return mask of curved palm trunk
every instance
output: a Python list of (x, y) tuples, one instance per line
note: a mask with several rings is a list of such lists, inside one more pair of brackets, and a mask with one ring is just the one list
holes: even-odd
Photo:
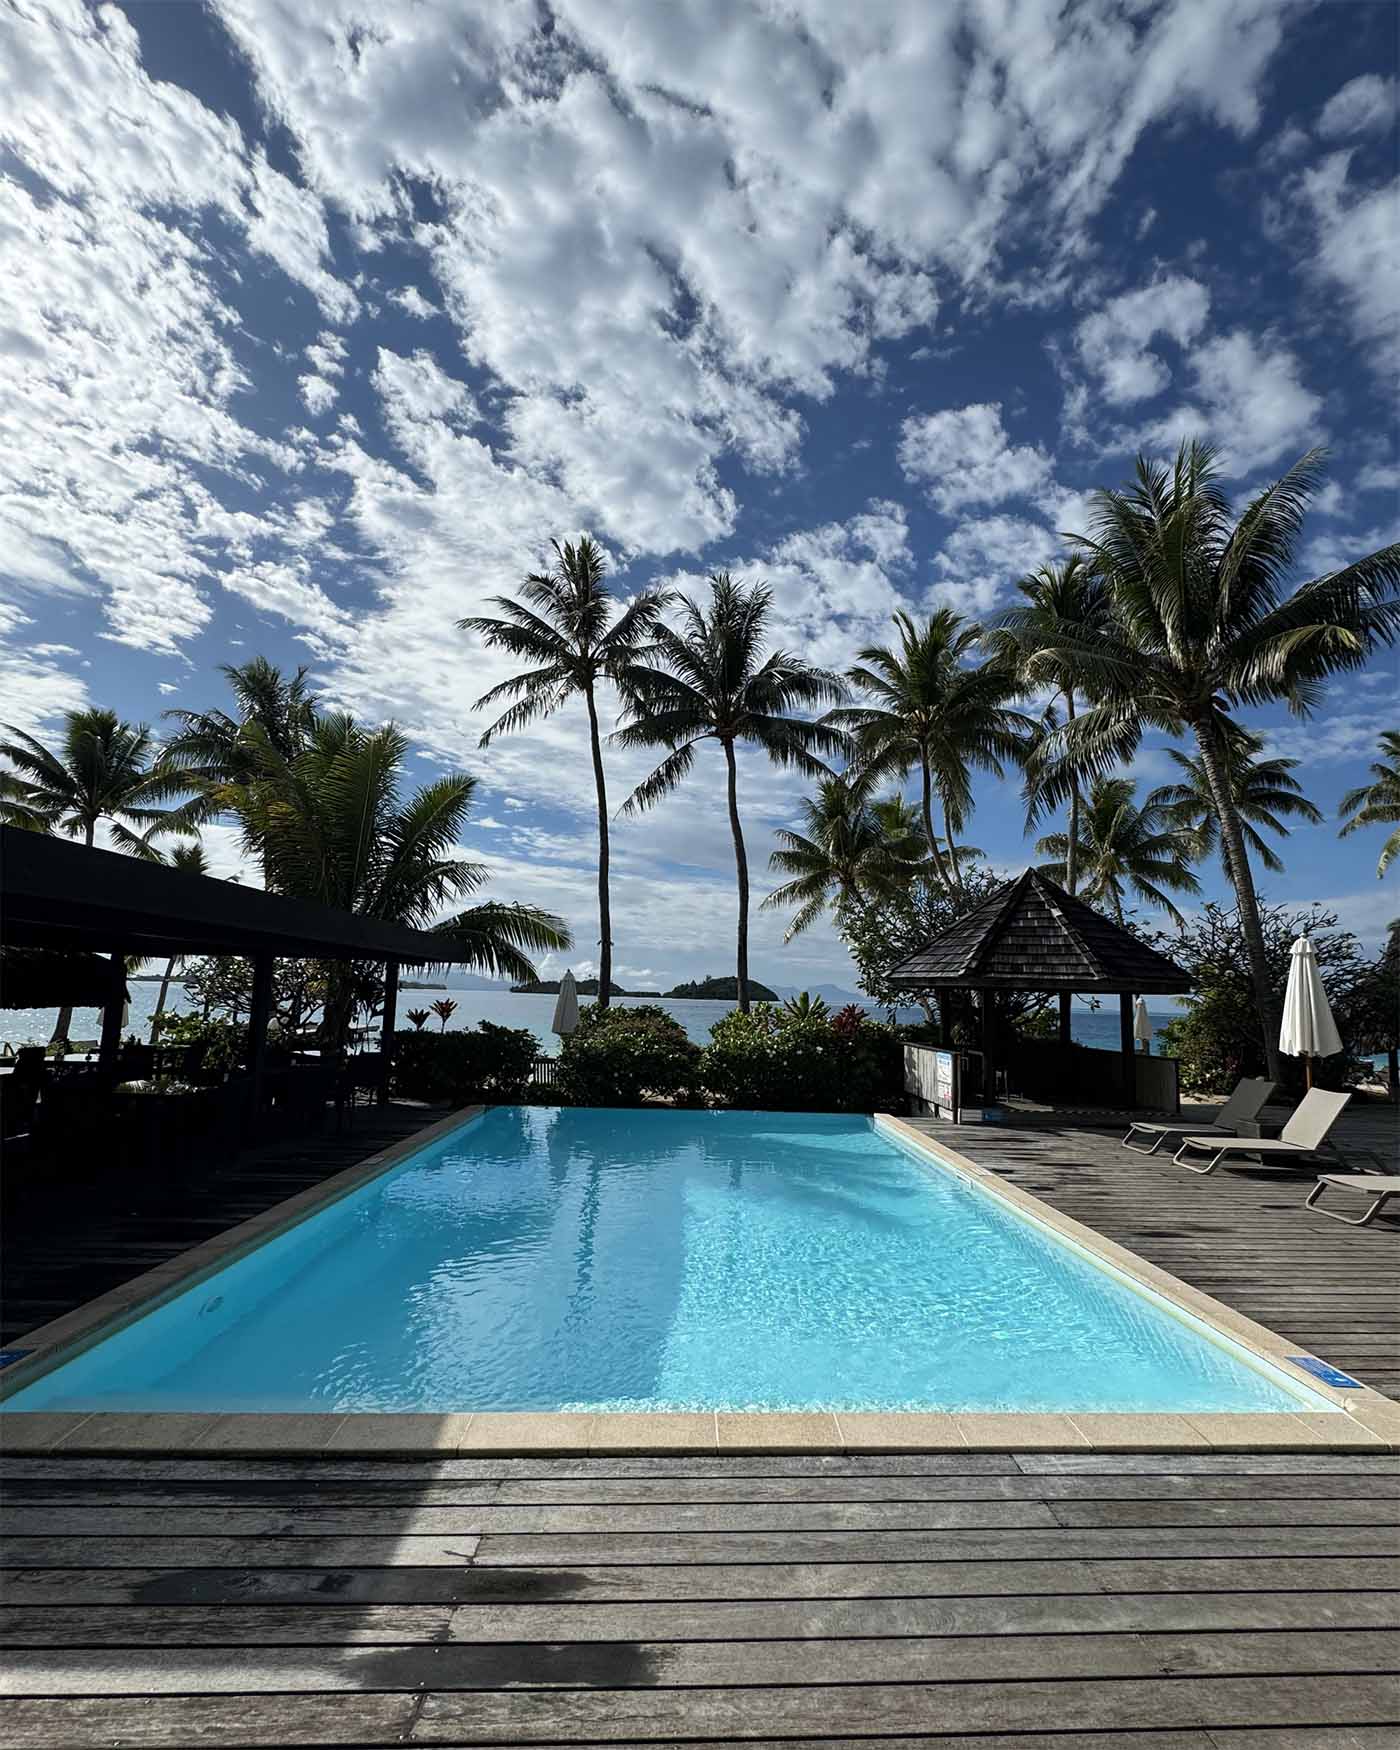
[[(1066, 854), (1066, 890), (1072, 895), (1076, 894), (1078, 874), (1078, 841), (1081, 805), (1081, 797), (1078, 776), (1075, 772), (1071, 777), (1071, 795), (1068, 828), (1068, 842)], [(1066, 688), (1065, 694), (1067, 722), (1074, 722), (1075, 716), (1073, 688)]]
[(597, 805), (599, 841), (598, 868), (598, 890), (600, 941), (598, 1006), (602, 1009), (609, 1007), (612, 976), (612, 950), (610, 920), (609, 866), (610, 853), (607, 800), (599, 728), (592, 684), (584, 689), (588, 713)]
[(179, 960), (179, 956), (171, 956), (168, 960), (161, 982), (151, 1021), (150, 1044), (155, 1045), (158, 1041), (161, 1021), (173, 975)]
[(1240, 820), (1215, 727), (1207, 722), (1192, 725), (1217, 811), (1222, 845), (1239, 910), (1269, 1079), (1280, 1080), (1281, 1060), (1278, 1047), (1279, 1016), (1268, 971), (1257, 899)]
[[(64, 1005), (59, 1009), (54, 1029), (50, 1039), (51, 1044), (61, 1040), (67, 1040), (70, 1030), (73, 1011), (72, 1005)], [(94, 844), (96, 819), (89, 819), (86, 824), (84, 843), (87, 848), (92, 848)]]
[(927, 760), (922, 760), (921, 765), (922, 789), (922, 813), (931, 861), (940, 884), (951, 892), (951, 885), (944, 861), (938, 847), (938, 840), (934, 829), (932, 813), (932, 774)]
[(943, 806), (944, 820), (944, 835), (948, 853), (948, 863), (951, 869), (952, 883), (959, 895), (965, 895), (965, 886), (961, 872), (959, 855), (954, 840), (950, 816), (946, 801)]
[(740, 1012), (747, 1013), (750, 1007), (748, 989), (748, 940), (749, 884), (748, 867), (737, 802), (737, 770), (733, 744), (726, 739), (723, 743), (727, 767), (727, 793), (732, 837), (734, 846), (738, 892), (737, 957), (737, 1002)]

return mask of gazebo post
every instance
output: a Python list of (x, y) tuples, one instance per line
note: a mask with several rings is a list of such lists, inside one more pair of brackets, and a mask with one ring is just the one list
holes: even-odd
[(385, 966), (385, 979), (381, 1026), (381, 1065), (378, 1095), (379, 1103), (386, 1103), (388, 1099), (396, 1018), (400, 963), (397, 959), (389, 959)]
[(983, 1102), (988, 1105), (995, 1100), (996, 1080), (995, 1048), (996, 1043), (995, 1004), (995, 992), (985, 987), (980, 993), (981, 1017), (981, 1037), (983, 1060)]
[(1136, 1046), (1134, 1034), (1134, 1008), (1132, 992), (1119, 992), (1120, 1022), (1120, 1047), (1123, 1065), (1125, 1095), (1127, 1107), (1132, 1110), (1136, 1105)]
[(254, 973), (249, 1022), (250, 1119), (255, 1125), (261, 1113), (267, 1034), (272, 1008), (274, 957), (266, 952), (253, 956)]
[(1059, 1017), (1059, 1042), (1063, 1045), (1068, 1045), (1072, 1042), (1071, 1013), (1072, 992), (1061, 990), (1058, 997)]
[(114, 950), (111, 956), (108, 992), (103, 1006), (98, 1061), (100, 1070), (109, 1071), (114, 1068), (121, 1040), (121, 1028), (127, 990), (123, 957), (120, 951)]

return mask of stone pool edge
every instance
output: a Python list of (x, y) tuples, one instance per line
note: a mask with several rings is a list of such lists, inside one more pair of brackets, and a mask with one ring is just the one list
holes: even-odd
[[(1307, 1411), (1248, 1414), (1107, 1413), (781, 1412), (626, 1413), (468, 1412), (457, 1414), (229, 1413), (3, 1411), (0, 1415), (0, 1454), (306, 1457), (694, 1456), (959, 1452), (1259, 1452), (1284, 1451), (1400, 1453), (1400, 1406), (1368, 1387), (1343, 1393), (1309, 1379), (1304, 1388), (1346, 1414)], [(20, 1338), (11, 1346), (34, 1351), (0, 1375), (0, 1400), (443, 1137), (483, 1116), (489, 1108), (474, 1104), (459, 1111)], [(877, 1113), (873, 1122), (941, 1168), (958, 1172), (1277, 1367), (1297, 1347), (981, 1167), (940, 1141), (937, 1146), (898, 1119)]]

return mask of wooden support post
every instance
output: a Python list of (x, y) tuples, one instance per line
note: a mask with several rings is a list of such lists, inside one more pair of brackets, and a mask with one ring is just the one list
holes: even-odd
[(984, 1085), (982, 1098), (984, 1106), (994, 1104), (996, 1096), (996, 1014), (995, 992), (985, 988), (980, 994), (981, 1014), (981, 1037)]
[(253, 959), (254, 973), (249, 1023), (250, 1124), (257, 1125), (261, 1115), (268, 1025), (271, 1017), (274, 958), (270, 953), (259, 953)]
[(1062, 1045), (1069, 1045), (1072, 1041), (1071, 1016), (1072, 992), (1062, 991), (1059, 994), (1059, 1040)]
[(1125, 1104), (1129, 1110), (1137, 1105), (1136, 1084), (1136, 1054), (1134, 1032), (1134, 1007), (1132, 994), (1124, 991), (1120, 996), (1120, 1047), (1123, 1065)]
[(386, 961), (381, 1030), (381, 1064), (378, 1097), (381, 1104), (388, 1101), (396, 1018), (400, 963), (396, 958)]
[(122, 1019), (127, 996), (127, 989), (123, 955), (118, 951), (111, 955), (109, 982), (106, 1000), (103, 1006), (98, 1061), (100, 1070), (109, 1071), (114, 1070), (121, 1042)]

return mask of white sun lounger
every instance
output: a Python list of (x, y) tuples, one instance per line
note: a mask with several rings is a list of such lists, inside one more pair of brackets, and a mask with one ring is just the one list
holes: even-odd
[[(1317, 1212), (1347, 1225), (1364, 1226), (1371, 1222), (1390, 1198), (1400, 1196), (1400, 1175), (1370, 1174), (1329, 1174), (1320, 1175), (1316, 1185), (1306, 1200), (1306, 1207), (1316, 1207)], [(1321, 1206), (1318, 1200), (1328, 1186), (1357, 1192), (1372, 1199), (1369, 1207), (1358, 1217), (1349, 1217)]]
[[(1241, 1123), (1255, 1120), (1273, 1093), (1275, 1085), (1272, 1081), (1261, 1078), (1242, 1078), (1207, 1128), (1208, 1133), (1231, 1137), (1235, 1136)], [(1168, 1136), (1184, 1136), (1193, 1128), (1189, 1122), (1133, 1121), (1123, 1139), (1124, 1144), (1137, 1152), (1152, 1154), (1159, 1149)], [(1147, 1149), (1132, 1140), (1136, 1131), (1156, 1138)]]
[[(1284, 1126), (1279, 1139), (1245, 1137), (1225, 1142), (1217, 1136), (1199, 1134), (1185, 1135), (1174, 1157), (1176, 1163), (1197, 1174), (1209, 1174), (1230, 1154), (1257, 1154), (1264, 1164), (1281, 1164), (1285, 1160), (1306, 1161), (1324, 1150), (1329, 1132), (1350, 1100), (1350, 1094), (1312, 1088)], [(1211, 1159), (1204, 1165), (1194, 1166), (1181, 1158), (1189, 1152), (1211, 1152)]]

